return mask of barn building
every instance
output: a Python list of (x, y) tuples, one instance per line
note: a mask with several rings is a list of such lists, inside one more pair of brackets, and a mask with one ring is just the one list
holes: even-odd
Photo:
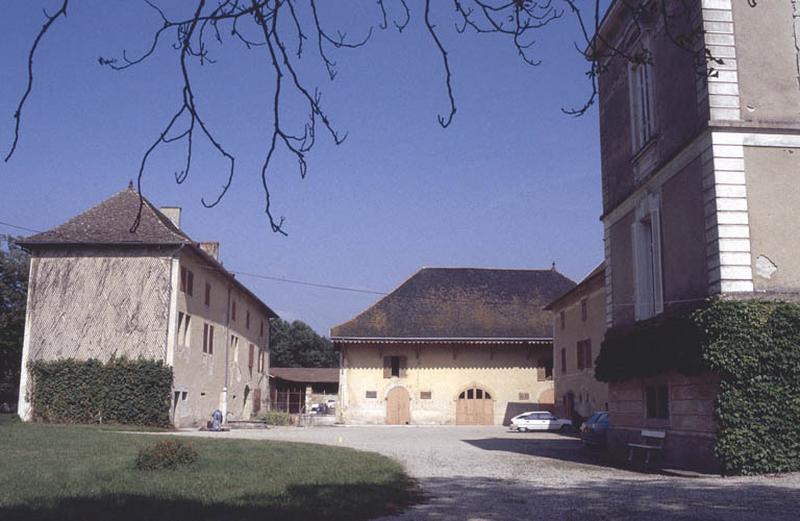
[(516, 412), (541, 408), (552, 409), (554, 403), (552, 318), (545, 306), (574, 286), (574, 282), (553, 269), (536, 270), (455, 268), (422, 268), (381, 300), (348, 322), (332, 328), (331, 337), (341, 356), (338, 417), (342, 422), (355, 424), (501, 424)]

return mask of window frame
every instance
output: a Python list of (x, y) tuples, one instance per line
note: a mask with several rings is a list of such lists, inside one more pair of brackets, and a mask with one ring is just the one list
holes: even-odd
[(665, 382), (657, 383), (646, 384), (643, 389), (645, 406), (645, 417), (649, 420), (669, 420), (670, 416), (670, 406), (669, 385)]
[(628, 76), (631, 139), (632, 155), (637, 156), (653, 142), (657, 136), (657, 127), (655, 105), (655, 73), (651, 50), (653, 43), (653, 38), (648, 34), (643, 34), (632, 44), (630, 53), (643, 56), (643, 61), (639, 63), (629, 62), (627, 70)]
[(651, 193), (644, 196), (637, 206), (635, 212), (635, 220), (631, 227), (631, 233), (634, 279), (634, 313), (636, 321), (645, 320), (661, 314), (664, 310), (663, 293), (663, 270), (662, 253), (663, 249), (661, 229), (660, 208), (660, 194)]

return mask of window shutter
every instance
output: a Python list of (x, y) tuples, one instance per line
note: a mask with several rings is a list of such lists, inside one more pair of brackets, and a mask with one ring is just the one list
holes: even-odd
[(383, 360), (383, 377), (387, 379), (391, 377), (391, 357), (384, 357)]
[(583, 369), (584, 365), (583, 357), (584, 353), (583, 352), (583, 341), (578, 341), (577, 346), (577, 369)]
[(586, 339), (586, 345), (585, 366), (588, 368), (592, 368), (594, 365), (594, 361), (592, 357), (592, 350), (591, 339)]
[(402, 378), (406, 377), (407, 361), (407, 357), (403, 356), (402, 355), (399, 359), (400, 370), (399, 371), (399, 377)]
[(657, 207), (652, 209), (651, 214), (653, 265), (653, 282), (654, 292), (655, 314), (659, 314), (663, 312), (664, 305), (663, 300), (663, 284), (662, 269), (660, 212), (658, 208), (659, 200), (655, 198), (652, 204)]
[(254, 364), (254, 346), (253, 344), (249, 344), (249, 350), (248, 367), (252, 369)]
[(544, 381), (546, 378), (545, 371), (545, 367), (541, 365), (537, 365), (537, 381)]

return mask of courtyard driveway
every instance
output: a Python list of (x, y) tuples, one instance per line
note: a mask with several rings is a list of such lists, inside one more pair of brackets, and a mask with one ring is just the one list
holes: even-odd
[(223, 433), (182, 432), (187, 435), (305, 442), (342, 446), (381, 453), (403, 463), (409, 474), (419, 482), (425, 501), (401, 514), (384, 520), (549, 520), (596, 520), (631, 519), (651, 521), (661, 519), (696, 520), (800, 520), (800, 474), (751, 478), (689, 477), (645, 474), (605, 466), (603, 454), (585, 450), (577, 439), (550, 433), (510, 433), (503, 427), (462, 427), (370, 426), (366, 427), (275, 428), (267, 430), (239, 430)]

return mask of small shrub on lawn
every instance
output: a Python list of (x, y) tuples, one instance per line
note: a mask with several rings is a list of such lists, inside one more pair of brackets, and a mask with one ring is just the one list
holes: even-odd
[(138, 470), (146, 470), (175, 469), (181, 466), (191, 465), (198, 460), (199, 456), (197, 452), (191, 445), (178, 440), (169, 439), (160, 441), (152, 445), (144, 447), (139, 451), (135, 465)]
[(269, 425), (278, 426), (285, 426), (291, 424), (291, 416), (289, 413), (276, 411), (266, 411), (268, 412), (261, 413), (258, 417), (259, 420), (264, 421)]

